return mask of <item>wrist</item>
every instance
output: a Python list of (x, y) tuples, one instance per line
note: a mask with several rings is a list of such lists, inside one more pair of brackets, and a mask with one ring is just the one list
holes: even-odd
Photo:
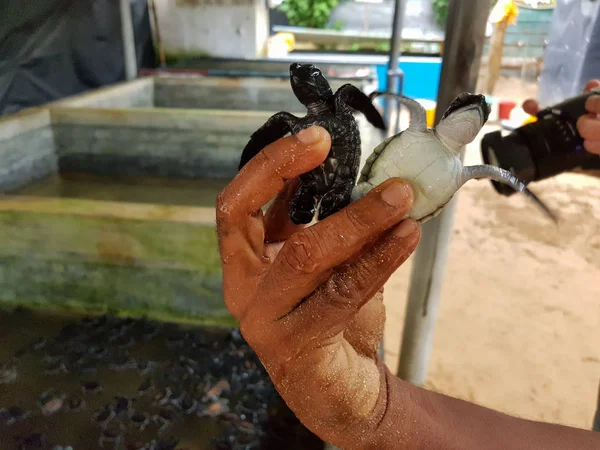
[(376, 364), (379, 371), (380, 381), (379, 393), (375, 406), (367, 419), (337, 435), (333, 443), (345, 450), (396, 450), (421, 448), (426, 442), (430, 444), (434, 428), (433, 416), (427, 412), (428, 408), (427, 400), (416, 387), (400, 379), (391, 373), (388, 367), (378, 357)]

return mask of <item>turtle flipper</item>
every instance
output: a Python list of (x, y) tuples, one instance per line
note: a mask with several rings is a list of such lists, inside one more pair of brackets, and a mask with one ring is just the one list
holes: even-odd
[(387, 95), (396, 98), (399, 103), (403, 105), (409, 110), (410, 118), (409, 129), (420, 131), (427, 131), (426, 109), (419, 102), (409, 97), (397, 93), (376, 91), (369, 95), (370, 102), (378, 96)]
[(318, 186), (316, 180), (308, 179), (310, 180), (302, 180), (290, 202), (289, 207), (289, 216), (293, 223), (297, 225), (310, 223), (313, 219), (316, 211)]
[(461, 185), (472, 179), (490, 179), (509, 186), (518, 192), (522, 192), (530, 198), (542, 211), (549, 218), (555, 223), (559, 222), (556, 216), (549, 207), (532, 192), (528, 189), (524, 183), (507, 170), (491, 165), (475, 165), (463, 167)]
[(249, 141), (242, 152), (241, 158), (238, 169), (239, 171), (245, 165), (265, 147), (275, 141), (281, 138), (287, 134), (293, 132), (293, 126), (298, 119), (296, 116), (286, 112), (279, 112), (270, 117), (261, 127), (252, 134)]
[(384, 121), (380, 114), (371, 101), (371, 99), (358, 88), (351, 84), (346, 84), (341, 86), (336, 93), (336, 102), (340, 102), (344, 103), (353, 109), (362, 113), (373, 126), (380, 129), (385, 130), (386, 128)]
[(341, 181), (324, 195), (322, 199), (319, 207), (318, 220), (320, 221), (336, 213), (351, 203), (351, 196), (354, 185), (353, 179), (348, 178)]

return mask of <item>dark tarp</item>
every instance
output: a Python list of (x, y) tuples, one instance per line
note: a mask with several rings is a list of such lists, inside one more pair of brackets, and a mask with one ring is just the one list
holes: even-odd
[[(39, 105), (91, 89), (125, 80), (125, 69), (121, 29), (119, 0), (0, 0), (0, 115), (15, 113), (25, 108)], [(156, 68), (156, 59), (153, 45), (147, 0), (130, 0), (138, 64), (139, 68)]]

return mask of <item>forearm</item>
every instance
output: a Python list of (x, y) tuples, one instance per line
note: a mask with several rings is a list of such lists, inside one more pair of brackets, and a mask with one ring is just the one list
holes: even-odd
[(529, 450), (600, 449), (600, 433), (557, 425), (520, 419), (464, 401), (413, 386), (391, 374), (382, 364), (382, 391), (375, 409), (375, 418), (370, 425), (373, 429), (369, 430), (369, 424), (365, 424), (363, 432), (367, 433), (371, 432), (372, 440), (356, 441), (356, 445), (349, 444), (345, 449), (411, 449), (432, 448), (448, 450), (502, 449)]

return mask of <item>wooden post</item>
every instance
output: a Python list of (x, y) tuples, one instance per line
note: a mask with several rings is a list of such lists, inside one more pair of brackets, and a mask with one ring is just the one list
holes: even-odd
[(488, 65), (488, 72), (486, 88), (486, 94), (492, 95), (495, 86), (500, 76), (501, 68), (502, 64), (503, 48), (505, 38), (506, 30), (508, 26), (508, 17), (507, 17), (495, 24), (495, 28), (490, 41)]

